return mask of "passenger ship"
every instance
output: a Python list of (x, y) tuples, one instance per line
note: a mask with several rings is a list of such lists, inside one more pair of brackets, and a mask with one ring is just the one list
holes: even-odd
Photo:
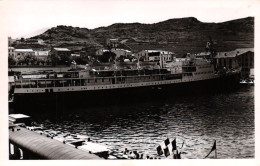
[(14, 77), (13, 86), (12, 90), (14, 94), (14, 101), (23, 105), (26, 102), (34, 103), (33, 102), (40, 103), (45, 102), (49, 103), (54, 102), (58, 103), (58, 101), (70, 103), (78, 102), (82, 102), (87, 105), (90, 104), (97, 104), (103, 101), (118, 101), (125, 100), (130, 102), (136, 99), (147, 98), (158, 98), (170, 95), (179, 95), (194, 91), (213, 90), (232, 87), (237, 84), (239, 84), (240, 74), (240, 68), (229, 70), (216, 70), (213, 61), (202, 58), (175, 58), (172, 62), (165, 64), (164, 67), (159, 67), (155, 62), (116, 62), (113, 64), (85, 66), (87, 67), (83, 70), (78, 70), (63, 72), (51, 72), (51, 71), (26, 74), (22, 74)]

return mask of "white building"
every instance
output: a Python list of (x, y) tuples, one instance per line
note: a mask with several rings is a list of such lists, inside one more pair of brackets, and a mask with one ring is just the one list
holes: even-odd
[(164, 63), (165, 62), (169, 62), (173, 61), (174, 53), (169, 51), (162, 51), (160, 52), (161, 58), (163, 58)]
[(123, 57), (128, 57), (132, 55), (132, 52), (128, 50), (122, 49), (113, 49), (110, 51), (116, 54), (116, 58)]
[(164, 67), (166, 63), (173, 61), (174, 55), (175, 55), (174, 53), (169, 51), (155, 50), (143, 50), (135, 54), (135, 57), (138, 59), (143, 58), (144, 61), (157, 61), (159, 66)]
[(51, 52), (49, 51), (35, 51), (35, 55), (38, 60), (40, 60), (47, 61), (49, 53)]
[(15, 53), (15, 48), (13, 47), (8, 47), (8, 55), (9, 57), (13, 57), (14, 59)]
[(17, 59), (23, 58), (23, 57), (31, 55), (31, 56), (35, 56), (35, 52), (31, 49), (15, 49), (14, 52), (14, 58)]

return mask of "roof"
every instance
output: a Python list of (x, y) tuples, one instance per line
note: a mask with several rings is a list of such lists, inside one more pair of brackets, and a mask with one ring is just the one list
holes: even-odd
[(8, 47), (8, 49), (16, 49), (13, 47)]
[(212, 54), (209, 52), (201, 52), (194, 55), (199, 56), (208, 56)]
[(115, 49), (111, 51), (117, 51), (118, 50), (127, 52), (131, 53), (131, 51), (124, 49)]
[(254, 52), (254, 48), (238, 48), (240, 49), (236, 49), (238, 55), (245, 54), (243, 53), (250, 52)]
[(215, 58), (233, 58), (237, 56), (241, 55), (247, 52), (254, 52), (254, 49), (252, 48), (239, 48), (241, 49), (236, 49), (231, 51), (225, 52), (218, 52)]
[(26, 118), (30, 118), (31, 117), (23, 114), (10, 114), (9, 117), (16, 119)]
[(67, 48), (54, 48), (54, 50), (59, 51), (71, 51)]
[(173, 52), (167, 51), (162, 51), (159, 53), (164, 54), (175, 54)]
[(235, 50), (227, 52), (218, 52), (215, 58), (233, 58), (237, 56), (237, 54)]
[(160, 52), (162, 54), (174, 54), (174, 53), (170, 51), (160, 50), (143, 50), (146, 51), (149, 53), (151, 53)]
[(19, 131), (15, 130), (13, 132), (9, 130), (9, 137), (10, 143), (16, 144), (23, 149), (29, 151), (38, 155), (40, 160), (41, 159), (73, 159), (77, 160), (82, 159), (103, 159), (93, 154), (90, 154), (82, 150), (76, 149), (76, 148), (50, 138), (48, 138), (35, 132), (22, 128), (21, 127)]
[(15, 49), (15, 52), (35, 52), (31, 49)]
[(157, 52), (161, 52), (161, 50), (144, 50), (147, 51), (149, 53)]

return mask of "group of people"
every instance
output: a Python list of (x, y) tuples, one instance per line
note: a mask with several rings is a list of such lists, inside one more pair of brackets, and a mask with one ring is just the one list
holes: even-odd
[[(158, 157), (154, 157), (147, 155), (145, 158), (143, 153), (140, 154), (136, 151), (131, 151), (126, 148), (125, 149), (123, 152), (123, 158), (128, 159), (161, 159), (161, 157), (157, 156)], [(181, 152), (177, 152), (179, 151), (177, 149), (173, 154), (173, 159), (181, 159)]]
[(152, 157), (147, 155), (145, 158), (143, 153), (140, 154), (136, 151), (131, 151), (126, 148), (125, 149), (123, 153), (123, 157), (127, 159), (160, 159), (162, 158)]

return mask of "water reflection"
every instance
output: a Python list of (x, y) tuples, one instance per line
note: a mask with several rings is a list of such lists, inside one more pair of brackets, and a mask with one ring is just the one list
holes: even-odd
[(33, 118), (51, 128), (68, 131), (74, 133), (88, 134), (92, 139), (104, 144), (121, 149), (127, 148), (151, 155), (156, 155), (156, 148), (161, 141), (167, 138), (173, 139), (176, 138), (178, 147), (185, 141), (182, 158), (204, 158), (209, 151), (215, 139), (217, 140), (217, 146), (218, 158), (254, 158), (254, 87), (242, 87), (237, 91), (233, 92), (205, 95), (207, 94), (192, 96), (184, 96), (177, 98), (168, 99), (163, 101), (156, 101), (113, 106), (106, 107), (73, 109), (66, 113), (52, 114), (37, 115), (32, 113)]

